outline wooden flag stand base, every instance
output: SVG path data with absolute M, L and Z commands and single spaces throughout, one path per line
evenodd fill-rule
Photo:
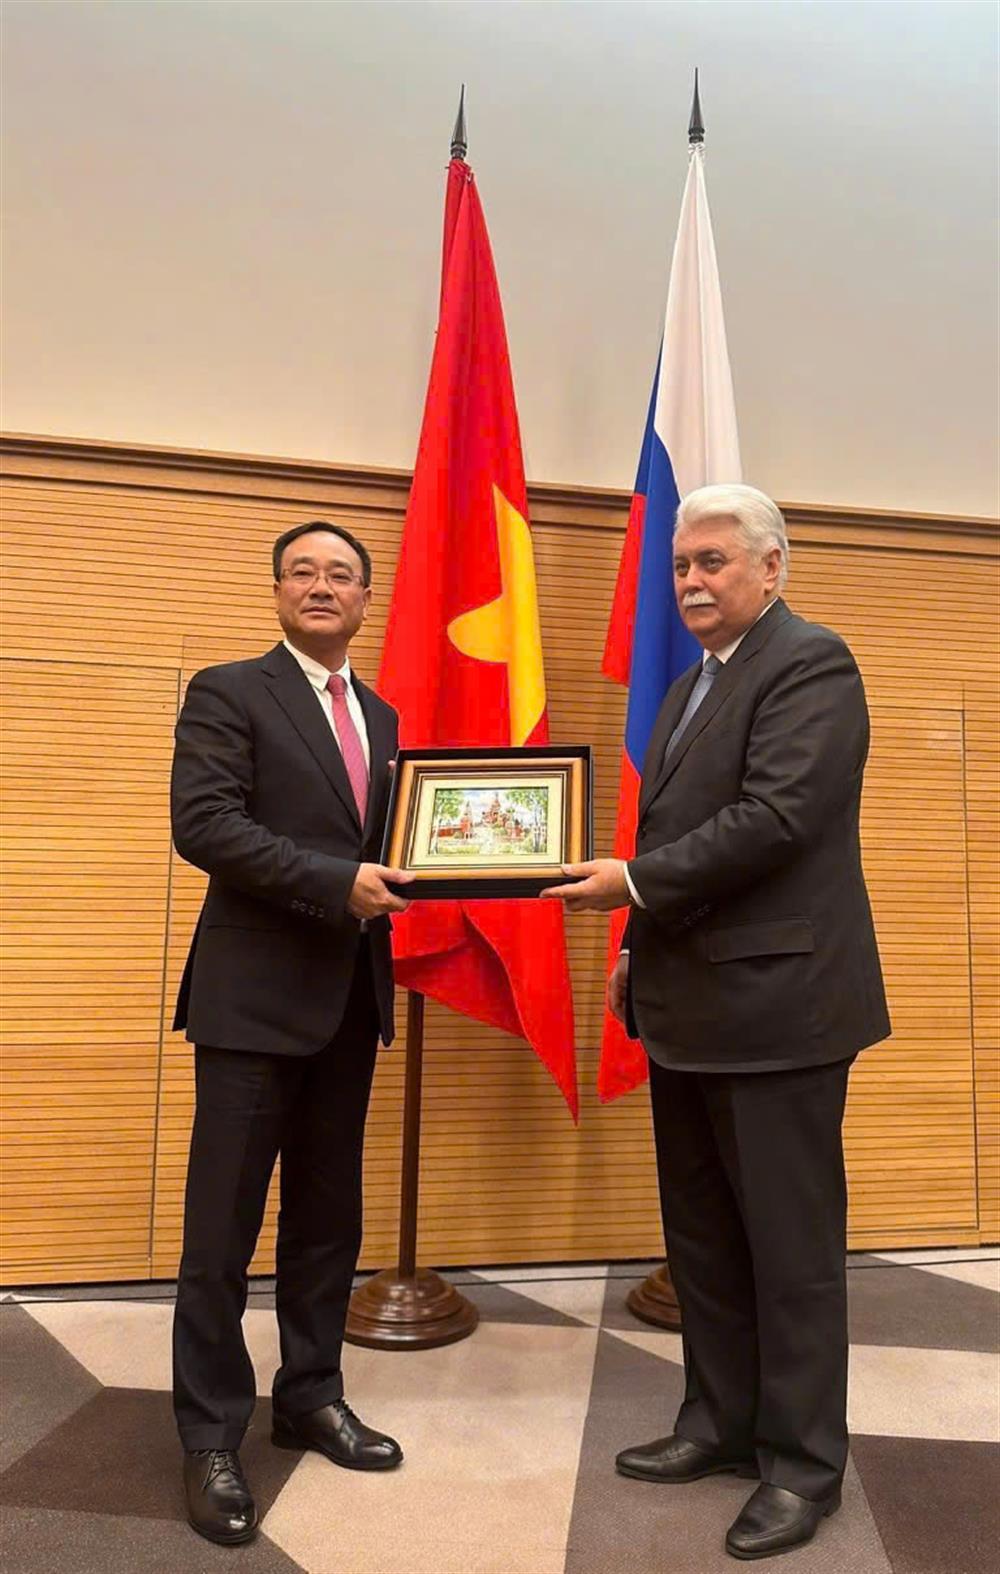
M 681 1313 L 669 1271 L 670 1265 L 666 1264 L 649 1274 L 643 1283 L 629 1292 L 626 1302 L 629 1309 L 636 1317 L 652 1325 L 680 1332 L 682 1326 Z
M 378 1273 L 358 1288 L 350 1299 L 345 1336 L 350 1343 L 377 1349 L 427 1349 L 455 1342 L 471 1334 L 480 1319 L 477 1307 L 432 1269 L 416 1268 L 417 1207 L 418 1197 L 424 1003 L 424 995 L 408 990 L 400 1225 L 398 1267 Z

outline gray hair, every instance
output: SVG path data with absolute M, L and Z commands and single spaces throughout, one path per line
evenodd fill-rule
M 674 538 L 682 527 L 708 519 L 724 517 L 733 520 L 744 545 L 750 552 L 761 557 L 776 546 L 780 553 L 778 589 L 783 587 L 788 578 L 789 547 L 784 518 L 774 501 L 758 489 L 742 484 L 704 486 L 690 492 L 684 497 L 677 511 Z

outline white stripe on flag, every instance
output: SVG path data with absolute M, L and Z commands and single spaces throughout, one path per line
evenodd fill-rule
M 691 152 L 670 276 L 654 428 L 669 454 L 680 496 L 702 485 L 742 480 L 735 406 L 714 242 L 704 177 L 702 148 L 696 145 Z

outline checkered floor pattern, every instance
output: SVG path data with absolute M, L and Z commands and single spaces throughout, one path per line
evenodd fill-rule
M 457 1346 L 416 1354 L 346 1350 L 347 1395 L 363 1418 L 399 1437 L 407 1455 L 401 1470 L 382 1477 L 340 1471 L 318 1456 L 277 1451 L 269 1444 L 269 1402 L 261 1399 L 241 1454 L 261 1509 L 262 1533 L 246 1548 L 218 1548 L 199 1539 L 186 1527 L 169 1397 L 171 1286 L 126 1286 L 16 1292 L 0 1303 L 3 1400 L 0 1482 L 1 1567 L 14 1574 L 204 1574 L 217 1570 L 317 1574 L 733 1574 L 722 1538 L 750 1489 L 734 1476 L 714 1477 L 683 1488 L 654 1487 L 615 1476 L 612 1460 L 617 1449 L 667 1432 L 682 1389 L 680 1337 L 639 1324 L 626 1309 L 625 1297 L 647 1264 L 490 1270 L 450 1275 L 480 1307 L 477 1333 Z M 1000 1332 L 1000 1252 L 966 1250 L 855 1256 L 850 1259 L 852 1338 L 850 1413 L 853 1444 L 842 1509 L 783 1569 L 802 1574 L 996 1574 L 1000 1564 L 997 1336 Z M 244 1326 L 264 1395 L 278 1356 L 271 1285 L 255 1281 Z

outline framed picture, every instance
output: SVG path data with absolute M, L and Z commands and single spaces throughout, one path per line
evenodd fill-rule
M 592 855 L 592 763 L 590 746 L 547 746 L 535 748 L 513 748 L 400 750 L 396 761 L 382 855 L 383 864 L 413 872 L 415 880 L 400 892 L 408 898 L 508 898 L 534 895 L 562 879 L 561 864 L 589 859 Z

